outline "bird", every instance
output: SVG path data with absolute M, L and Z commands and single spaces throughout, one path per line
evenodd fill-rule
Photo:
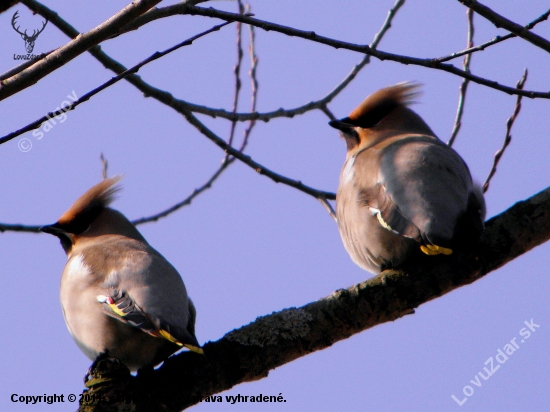
M 338 130 L 347 147 L 347 155 L 341 172 L 336 198 L 336 214 L 339 230 L 344 246 L 354 263 L 373 274 L 378 274 L 387 269 L 395 269 L 415 256 L 451 255 L 455 249 L 465 250 L 475 245 L 484 230 L 485 204 L 481 187 L 473 181 L 468 167 L 458 153 L 439 139 L 422 118 L 409 107 L 419 92 L 420 85 L 413 82 L 404 82 L 377 91 L 370 95 L 345 118 L 330 121 L 329 125 Z
M 183 347 L 200 354 L 204 354 L 195 335 L 196 310 L 187 293 L 183 280 L 175 268 L 158 252 L 152 248 L 132 223 L 120 212 L 109 207 L 120 187 L 117 183 L 122 176 L 115 176 L 103 180 L 88 190 L 53 224 L 41 227 L 41 231 L 58 237 L 68 259 L 61 276 L 60 298 L 66 326 L 77 345 L 88 358 L 94 361 L 107 354 L 127 366 L 132 372 L 153 367 Z

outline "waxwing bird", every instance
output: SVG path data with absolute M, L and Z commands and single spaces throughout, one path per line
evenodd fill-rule
M 408 107 L 412 99 L 417 95 L 418 85 L 413 83 L 401 83 L 394 86 L 382 89 L 369 96 L 346 118 L 329 122 L 330 126 L 338 129 L 347 146 L 347 156 L 341 173 L 337 196 L 337 217 L 339 229 L 346 250 L 357 265 L 376 274 L 384 270 L 398 266 L 414 254 L 421 252 L 427 255 L 450 255 L 454 249 L 466 249 L 478 240 L 484 228 L 485 204 L 480 187 L 473 183 L 468 167 L 460 156 L 451 148 L 438 139 L 422 118 Z
M 119 188 L 116 184 L 121 177 L 115 177 L 104 180 L 87 191 L 54 224 L 42 227 L 42 231 L 57 236 L 69 259 L 62 273 L 60 296 L 64 317 L 69 331 L 76 343 L 86 356 L 93 360 L 105 353 L 123 363 L 132 371 L 156 365 L 184 346 L 197 353 L 203 353 L 195 336 L 196 310 L 188 296 L 182 279 L 174 267 L 159 253 L 151 247 L 131 222 L 121 213 L 108 207 Z

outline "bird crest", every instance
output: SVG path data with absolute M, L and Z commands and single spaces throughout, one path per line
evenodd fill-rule
M 58 221 L 58 225 L 70 228 L 70 233 L 77 233 L 86 229 L 89 225 L 99 214 L 103 210 L 109 206 L 115 198 L 116 193 L 120 191 L 121 187 L 115 184 L 121 180 L 121 175 L 105 179 L 91 188 L 80 197 L 75 202 L 61 217 Z
M 347 119 L 342 121 L 349 120 L 349 123 L 364 128 L 368 128 L 372 127 L 378 123 L 394 109 L 399 106 L 408 106 L 413 103 L 415 98 L 420 94 L 420 84 L 412 82 L 404 82 L 393 86 L 381 89 L 370 95 L 358 106 L 351 112 Z

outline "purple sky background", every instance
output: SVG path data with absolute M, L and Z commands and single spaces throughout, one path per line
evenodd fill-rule
M 550 371 L 549 244 L 544 244 L 478 281 L 419 307 L 414 315 L 376 327 L 271 371 L 268 378 L 237 386 L 222 394 L 224 403 L 194 405 L 193 411 L 320 411 L 547 411 L 550 405 Z M 236 161 L 210 189 L 185 208 L 156 223 L 138 226 L 144 237 L 178 269 L 197 308 L 197 338 L 202 344 L 274 311 L 301 306 L 372 276 L 352 263 L 341 242 L 336 225 L 316 199 L 263 177 L 247 166 Z M 31 132 L 0 146 L 0 223 L 46 224 L 55 222 L 77 197 L 101 179 L 100 152 L 108 158 L 110 175 L 124 174 L 123 190 L 113 206 L 132 220 L 158 212 L 181 200 L 206 181 L 221 162 L 223 152 L 194 129 L 181 116 L 122 81 L 78 107 L 39 140 Z M 76 411 L 77 404 L 27 405 L 10 402 L 10 395 L 80 394 L 84 374 L 91 363 L 75 345 L 65 326 L 59 302 L 59 280 L 66 258 L 57 240 L 47 234 L 0 233 L 1 338 L 0 343 L 0 411 Z M 292 108 L 324 97 L 364 57 L 360 54 L 256 29 L 259 89 L 258 112 Z M 314 111 L 291 119 L 279 118 L 255 126 L 247 153 L 265 167 L 319 189 L 335 191 L 346 147 L 321 111 Z M 139 74 L 145 81 L 189 102 L 231 110 L 234 83 L 235 23 L 142 68 Z M 550 178 L 550 105 L 547 99 L 526 99 L 512 131 L 513 139 L 486 194 L 488 219 L 549 186 Z M 423 83 L 423 93 L 414 108 L 444 142 L 452 131 L 461 79 L 445 72 L 374 59 L 328 107 L 338 118 L 346 116 L 368 93 L 398 82 L 411 80 Z M 356 43 L 370 43 L 394 1 L 260 1 L 251 2 L 257 18 Z M 466 43 L 466 9 L 457 1 L 407 1 L 378 49 L 423 58 L 444 56 L 463 49 Z M 0 103 L 0 136 L 12 132 L 56 108 L 74 92 L 79 97 L 114 76 L 89 54 L 83 54 L 36 84 Z M 512 112 L 517 98 L 471 82 L 468 92 L 462 128 L 454 147 L 467 162 L 474 177 L 483 183 L 504 137 L 506 120 Z M 513 87 L 526 67 L 530 70 L 525 89 L 549 91 L 550 54 L 521 39 L 512 39 L 473 55 L 471 67 L 474 73 Z M 106 53 L 128 67 L 221 21 L 204 17 L 178 16 L 160 20 L 100 45 Z M 127 1 L 83 2 L 52 0 L 43 2 L 83 33 L 127 6 Z M 18 64 L 12 55 L 25 53 L 23 41 L 10 25 L 13 14 L 19 9 L 19 24 L 40 27 L 41 19 L 19 4 L 0 15 L 0 73 Z M 470 383 L 488 359 L 510 342 L 531 319 L 540 326 L 480 388 Z M 526 2 L 486 0 L 485 5 L 523 25 L 547 11 L 548 1 L 534 0 Z M 36 40 L 35 55 L 59 47 L 69 39 L 50 23 Z M 226 395 L 261 395 L 283 395 L 286 403 L 232 405 L 224 400 Z M 475 15 L 475 44 L 507 33 Z M 246 53 L 242 71 L 243 87 L 239 110 L 246 113 L 250 108 L 249 59 Z M 226 139 L 230 122 L 198 115 L 214 131 Z M 237 11 L 236 1 L 214 1 L 201 6 Z M 462 398 L 466 384 L 476 391 L 461 407 L 451 397 Z M 533 31 L 550 40 L 550 22 L 542 22 Z M 30 152 L 19 151 L 18 142 L 25 137 L 33 144 Z M 240 123 L 236 135 L 238 142 L 247 123 Z M 249 32 L 243 28 L 245 53 Z M 459 68 L 463 59 L 452 61 Z

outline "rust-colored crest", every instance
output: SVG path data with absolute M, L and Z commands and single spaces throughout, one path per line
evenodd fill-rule
M 354 126 L 368 128 L 375 125 L 390 112 L 398 106 L 407 106 L 414 102 L 414 98 L 420 94 L 419 89 L 421 85 L 417 83 L 409 82 L 405 82 L 379 90 L 369 96 L 358 106 L 351 112 L 348 118 Z
M 116 193 L 122 188 L 117 184 L 123 176 L 115 176 L 106 179 L 92 187 L 79 198 L 75 202 L 58 220 L 58 225 L 72 228 L 71 233 L 78 233 L 75 229 L 85 226 L 87 227 L 96 216 L 114 200 Z

